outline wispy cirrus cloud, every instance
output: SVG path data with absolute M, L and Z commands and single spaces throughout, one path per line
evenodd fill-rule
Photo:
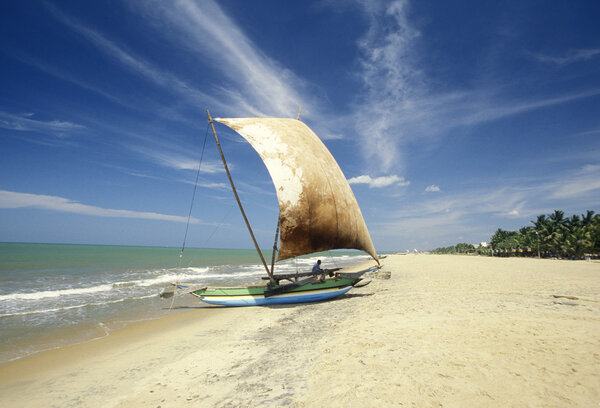
M 310 116 L 312 98 L 297 91 L 302 87 L 303 81 L 291 71 L 267 56 L 249 39 L 235 22 L 226 14 L 216 2 L 210 0 L 199 2 L 181 0 L 167 5 L 159 1 L 149 1 L 135 4 L 143 13 L 154 21 L 160 21 L 162 26 L 167 28 L 164 34 L 170 36 L 203 63 L 211 64 L 226 80 L 221 87 L 214 87 L 233 107 L 237 114 L 251 114 L 259 116 L 275 116 L 292 117 L 296 112 L 299 105 L 303 105 L 303 113 Z
M 379 225 L 376 234 L 393 235 L 402 230 L 403 235 L 420 242 L 432 242 L 454 244 L 465 238 L 473 242 L 488 239 L 497 228 L 514 229 L 529 225 L 531 220 L 541 214 L 547 214 L 559 208 L 567 212 L 577 212 L 581 207 L 593 210 L 597 207 L 600 191 L 600 164 L 582 166 L 576 169 L 566 172 L 559 177 L 545 180 L 537 180 L 535 184 L 528 180 L 513 180 L 508 184 L 490 187 L 470 188 L 459 192 L 447 191 L 442 195 L 429 195 L 417 205 L 401 206 L 389 215 L 386 222 Z M 546 197 L 542 202 L 538 197 Z
M 529 53 L 535 60 L 545 63 L 549 63 L 561 66 L 583 61 L 587 61 L 599 56 L 600 56 L 600 49 L 596 48 L 591 49 L 579 49 L 569 50 L 565 55 L 559 56 L 552 56 L 539 53 Z
M 570 171 L 566 171 L 560 176 L 545 180 L 538 180 L 533 185 L 529 179 L 519 180 L 513 180 L 508 184 L 502 185 L 496 184 L 492 187 L 475 188 L 455 193 L 447 192 L 442 196 L 436 196 L 422 202 L 418 209 L 402 212 L 403 216 L 424 216 L 444 213 L 452 211 L 460 211 L 473 216 L 480 214 L 502 217 L 527 217 L 551 211 L 553 207 L 569 209 L 575 202 L 577 207 L 582 206 L 596 206 L 600 195 L 600 165 L 585 165 Z M 540 196 L 548 198 L 544 202 L 545 207 L 540 207 Z
M 192 170 L 197 171 L 199 167 L 199 158 L 172 152 L 164 150 L 152 149 L 142 146 L 129 146 L 130 149 L 144 156 L 149 158 L 154 162 L 162 166 L 178 170 Z M 217 161 L 204 159 L 200 165 L 200 172 L 211 174 L 225 172 L 222 163 Z
M 82 125 L 67 121 L 61 120 L 38 120 L 33 118 L 34 114 L 32 113 L 25 113 L 18 115 L 0 111 L 0 128 L 18 131 L 28 131 L 49 132 L 58 136 L 64 136 L 72 132 L 86 128 Z
M 379 188 L 391 186 L 393 185 L 398 186 L 407 186 L 411 183 L 403 178 L 395 175 L 378 177 L 372 177 L 368 175 L 360 175 L 362 176 L 353 177 L 348 180 L 349 184 L 367 184 L 371 188 Z
M 559 105 L 600 95 L 600 88 L 596 88 L 587 91 L 567 94 L 555 97 L 546 98 L 535 100 L 520 100 L 509 102 L 493 104 L 489 101 L 477 101 L 482 104 L 479 109 L 475 109 L 472 113 L 464 112 L 454 121 L 449 121 L 450 125 L 457 126 L 473 125 L 487 122 L 515 115 L 542 108 Z M 469 103 L 463 103 L 462 107 L 475 108 Z
M 446 137 L 450 130 L 462 127 L 472 127 L 536 110 L 568 103 L 600 95 L 600 89 L 595 88 L 550 96 L 532 97 L 506 97 L 505 90 L 485 83 L 449 91 L 440 92 L 428 83 L 429 79 L 419 67 L 419 54 L 418 43 L 422 35 L 409 18 L 410 4 L 408 0 L 398 0 L 387 2 L 373 0 L 359 3 L 369 24 L 368 29 L 358 42 L 362 70 L 358 74 L 363 84 L 363 90 L 356 99 L 355 126 L 363 143 L 366 162 L 375 164 L 379 172 L 385 173 L 405 167 L 404 149 L 411 144 L 429 145 Z M 563 58 L 546 58 L 546 62 L 565 63 L 594 58 L 600 53 L 599 49 L 575 50 Z
M 66 14 L 54 6 L 46 3 L 46 7 L 50 10 L 56 19 L 74 31 L 80 34 L 101 51 L 110 58 L 132 72 L 145 78 L 163 89 L 174 93 L 200 105 L 213 99 L 210 96 L 196 88 L 189 82 L 182 79 L 170 72 L 164 70 L 142 57 L 118 45 L 99 32 L 83 24 L 74 18 Z
M 364 142 L 367 159 L 377 158 L 381 172 L 388 172 L 400 158 L 400 141 L 408 136 L 402 126 L 403 120 L 397 115 L 410 106 L 417 84 L 421 83 L 421 73 L 409 61 L 411 57 L 413 40 L 421 35 L 407 20 L 406 13 L 408 1 L 400 0 L 388 4 L 376 1 L 361 3 L 369 23 L 369 29 L 357 44 L 362 54 L 361 62 L 362 70 L 361 76 L 364 87 L 364 94 L 360 96 L 358 102 L 361 107 L 355 116 L 358 131 Z
M 555 199 L 565 199 L 576 198 L 587 193 L 598 191 L 600 191 L 600 165 L 597 164 L 593 165 L 586 165 L 579 169 L 552 183 L 552 189 L 549 189 L 549 197 Z
M 157 220 L 184 223 L 188 221 L 188 217 L 170 215 L 151 212 L 145 212 L 117 209 L 109 209 L 80 203 L 67 198 L 56 196 L 33 194 L 2 190 L 0 190 L 0 208 L 5 209 L 28 208 L 33 208 L 92 216 L 102 217 L 142 219 Z M 192 217 L 189 223 L 197 224 L 201 222 L 199 219 Z
M 310 94 L 299 91 L 305 84 L 298 76 L 262 52 L 215 2 L 209 0 L 200 2 L 181 0 L 169 5 L 154 1 L 132 3 L 132 9 L 137 10 L 145 17 L 150 19 L 157 36 L 170 39 L 174 45 L 187 50 L 189 56 L 225 78 L 202 86 L 211 92 L 201 91 L 198 81 L 186 79 L 159 66 L 99 31 L 86 25 L 52 5 L 45 4 L 56 19 L 80 35 L 117 65 L 146 80 L 165 91 L 192 102 L 192 106 L 209 106 L 217 112 L 237 115 L 277 116 L 292 117 L 302 104 L 303 117 L 310 117 L 312 112 L 323 111 L 315 108 L 317 102 Z M 88 89 L 124 106 L 135 108 L 135 104 L 86 82 L 53 68 L 27 60 L 32 64 L 54 75 Z M 184 170 L 194 165 L 184 158 L 166 157 L 160 149 L 149 154 L 162 165 Z M 327 121 L 322 128 L 325 138 L 340 137 L 334 132 L 327 130 Z M 174 109 L 165 115 L 175 118 L 182 118 Z M 145 143 L 163 143 L 147 136 Z M 121 128 L 116 133 L 123 133 Z

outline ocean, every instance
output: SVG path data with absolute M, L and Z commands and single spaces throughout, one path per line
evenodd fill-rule
M 139 321 L 154 319 L 194 307 L 205 307 L 202 302 L 190 295 L 161 300 L 159 292 L 170 287 L 170 282 L 183 282 L 191 285 L 234 286 L 261 283 L 266 274 L 255 250 L 213 249 L 186 249 L 180 261 L 180 248 L 52 244 L 0 243 L 0 364 L 27 356 L 40 351 L 89 340 L 109 335 L 111 331 Z M 331 251 L 284 261 L 276 264 L 276 273 L 289 273 L 309 271 L 317 259 L 322 259 L 324 268 L 345 267 L 367 260 L 368 256 L 356 251 Z M 270 263 L 271 251 L 263 251 L 265 258 Z

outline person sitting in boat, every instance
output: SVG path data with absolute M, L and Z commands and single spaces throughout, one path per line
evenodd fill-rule
M 320 280 L 323 281 L 324 281 L 325 277 L 325 272 L 322 268 L 321 270 L 321 260 L 318 260 L 314 265 L 312 269 L 312 273 L 316 275 L 319 275 L 320 273 Z

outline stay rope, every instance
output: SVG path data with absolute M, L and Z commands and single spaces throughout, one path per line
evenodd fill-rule
M 330 262 L 331 262 L 336 266 L 334 267 L 339 268 L 338 262 L 337 264 L 335 257 L 332 255 L 331 251 L 328 250 L 327 253 Z
M 202 162 L 208 136 L 209 128 L 210 124 L 207 124 L 203 145 L 199 162 L 195 181 L 193 191 L 192 197 L 188 214 L 184 236 L 183 242 L 179 256 L 177 270 L 180 272 L 183 255 L 186 245 L 190 222 L 198 184 L 199 176 L 200 175 Z M 173 296 L 171 304 L 168 310 L 171 310 L 174 304 L 175 296 Z
M 189 210 L 186 226 L 183 242 L 179 257 L 178 268 L 180 268 L 183 255 L 186 244 L 190 221 L 196 194 L 199 177 L 201 169 L 202 162 L 207 140 L 209 128 L 209 123 L 206 130 L 205 137 L 202 149 L 197 171 L 196 178 L 194 185 L 192 197 Z

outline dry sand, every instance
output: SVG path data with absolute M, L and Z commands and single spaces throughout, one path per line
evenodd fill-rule
M 385 258 L 385 265 L 369 286 L 353 290 L 347 295 L 330 302 L 275 307 L 219 308 L 198 309 L 119 330 L 102 339 L 43 353 L 0 367 L 0 407 L 208 407 L 253 406 L 362 407 L 370 406 L 465 407 L 600 407 L 600 263 L 521 259 L 423 255 L 401 255 Z

